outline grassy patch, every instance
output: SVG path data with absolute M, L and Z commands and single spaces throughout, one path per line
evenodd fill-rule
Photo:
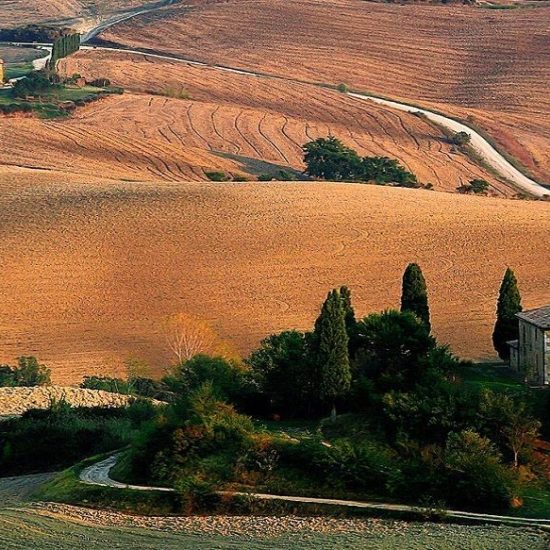
M 523 499 L 523 506 L 513 511 L 511 515 L 515 515 L 519 517 L 532 518 L 550 519 L 550 483 L 541 483 L 539 484 L 530 484 L 523 489 L 521 496 Z
M 457 373 L 464 383 L 479 388 L 484 388 L 496 391 L 515 390 L 524 390 L 525 386 L 519 374 L 506 366 L 500 364 L 488 363 L 485 364 L 481 363 L 470 366 L 461 367 Z
M 91 86 L 85 86 L 81 88 L 64 86 L 42 94 L 40 98 L 27 100 L 13 97 L 11 89 L 0 90 L 0 108 L 3 106 L 14 106 L 14 112 L 23 111 L 21 107 L 28 106 L 28 112 L 31 112 L 43 119 L 64 118 L 70 116 L 70 110 L 63 108 L 64 102 L 72 102 L 79 106 L 83 105 L 88 102 L 96 100 L 104 94 L 113 93 L 120 93 L 118 89 L 103 88 L 99 88 Z
M 6 67 L 5 75 L 8 80 L 10 79 L 19 78 L 27 75 L 33 71 L 33 66 L 32 62 L 26 62 L 22 63 L 18 63 L 10 64 Z

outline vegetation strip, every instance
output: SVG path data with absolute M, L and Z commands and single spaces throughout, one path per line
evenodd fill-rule
M 426 508 L 397 504 L 368 502 L 347 500 L 271 494 L 251 492 L 215 491 L 220 496 L 240 496 L 263 500 L 271 500 L 345 507 L 349 508 L 368 509 L 397 512 L 406 512 L 422 514 L 427 514 L 431 511 Z M 125 484 L 115 480 L 109 476 L 110 471 L 115 465 L 120 455 L 117 453 L 101 461 L 86 467 L 79 474 L 80 481 L 85 484 L 120 489 L 126 489 L 156 492 L 175 492 L 174 488 Z M 482 522 L 503 523 L 526 526 L 550 526 L 550 520 L 531 518 L 521 518 L 510 516 L 485 514 L 452 510 L 442 510 L 442 514 L 448 518 L 463 519 Z

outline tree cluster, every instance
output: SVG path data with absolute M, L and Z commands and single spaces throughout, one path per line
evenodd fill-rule
M 70 55 L 76 52 L 80 49 L 80 33 L 74 33 L 72 34 L 66 34 L 55 39 L 53 46 L 51 58 L 49 64 L 51 70 L 55 71 L 57 61 Z
M 19 80 L 15 83 L 13 88 L 12 93 L 15 98 L 25 99 L 32 96 L 40 96 L 49 93 L 53 89 L 59 86 L 52 82 L 45 71 L 36 71 L 31 73 L 26 77 Z
M 394 184 L 405 187 L 420 187 L 415 175 L 400 165 L 398 161 L 385 157 L 360 157 L 356 151 L 344 145 L 340 140 L 333 136 L 326 138 L 321 138 L 308 142 L 303 146 L 306 174 L 312 177 L 333 181 L 372 182 L 378 184 Z

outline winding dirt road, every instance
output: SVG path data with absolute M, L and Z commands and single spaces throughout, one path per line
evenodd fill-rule
M 133 18 L 137 16 L 149 13 L 170 5 L 174 4 L 177 0 L 165 0 L 152 4 L 146 5 L 141 8 L 128 11 L 112 16 L 106 20 L 97 24 L 84 32 L 81 37 L 81 42 L 85 43 L 91 40 L 101 33 L 109 28 Z
M 406 505 L 332 499 L 257 493 L 244 493 L 219 491 L 218 494 L 225 495 L 249 496 L 260 500 L 273 500 L 289 502 L 318 504 L 348 508 L 410 513 L 417 513 L 423 510 L 418 507 Z M 82 470 L 80 474 L 80 480 L 85 484 L 122 489 L 130 489 L 142 491 L 151 491 L 174 492 L 174 489 L 163 487 L 132 485 L 124 484 L 112 479 L 109 473 L 118 460 L 119 454 L 115 454 Z M 487 523 L 503 523 L 521 526 L 550 527 L 550 520 L 546 520 L 531 518 L 521 518 L 509 516 L 484 514 L 451 510 L 446 510 L 445 515 L 450 518 Z

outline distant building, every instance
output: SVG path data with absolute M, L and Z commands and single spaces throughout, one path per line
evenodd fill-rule
M 550 305 L 516 314 L 519 322 L 519 339 L 508 342 L 510 349 L 510 366 L 524 375 L 527 383 L 538 385 L 546 385 L 550 383 Z

